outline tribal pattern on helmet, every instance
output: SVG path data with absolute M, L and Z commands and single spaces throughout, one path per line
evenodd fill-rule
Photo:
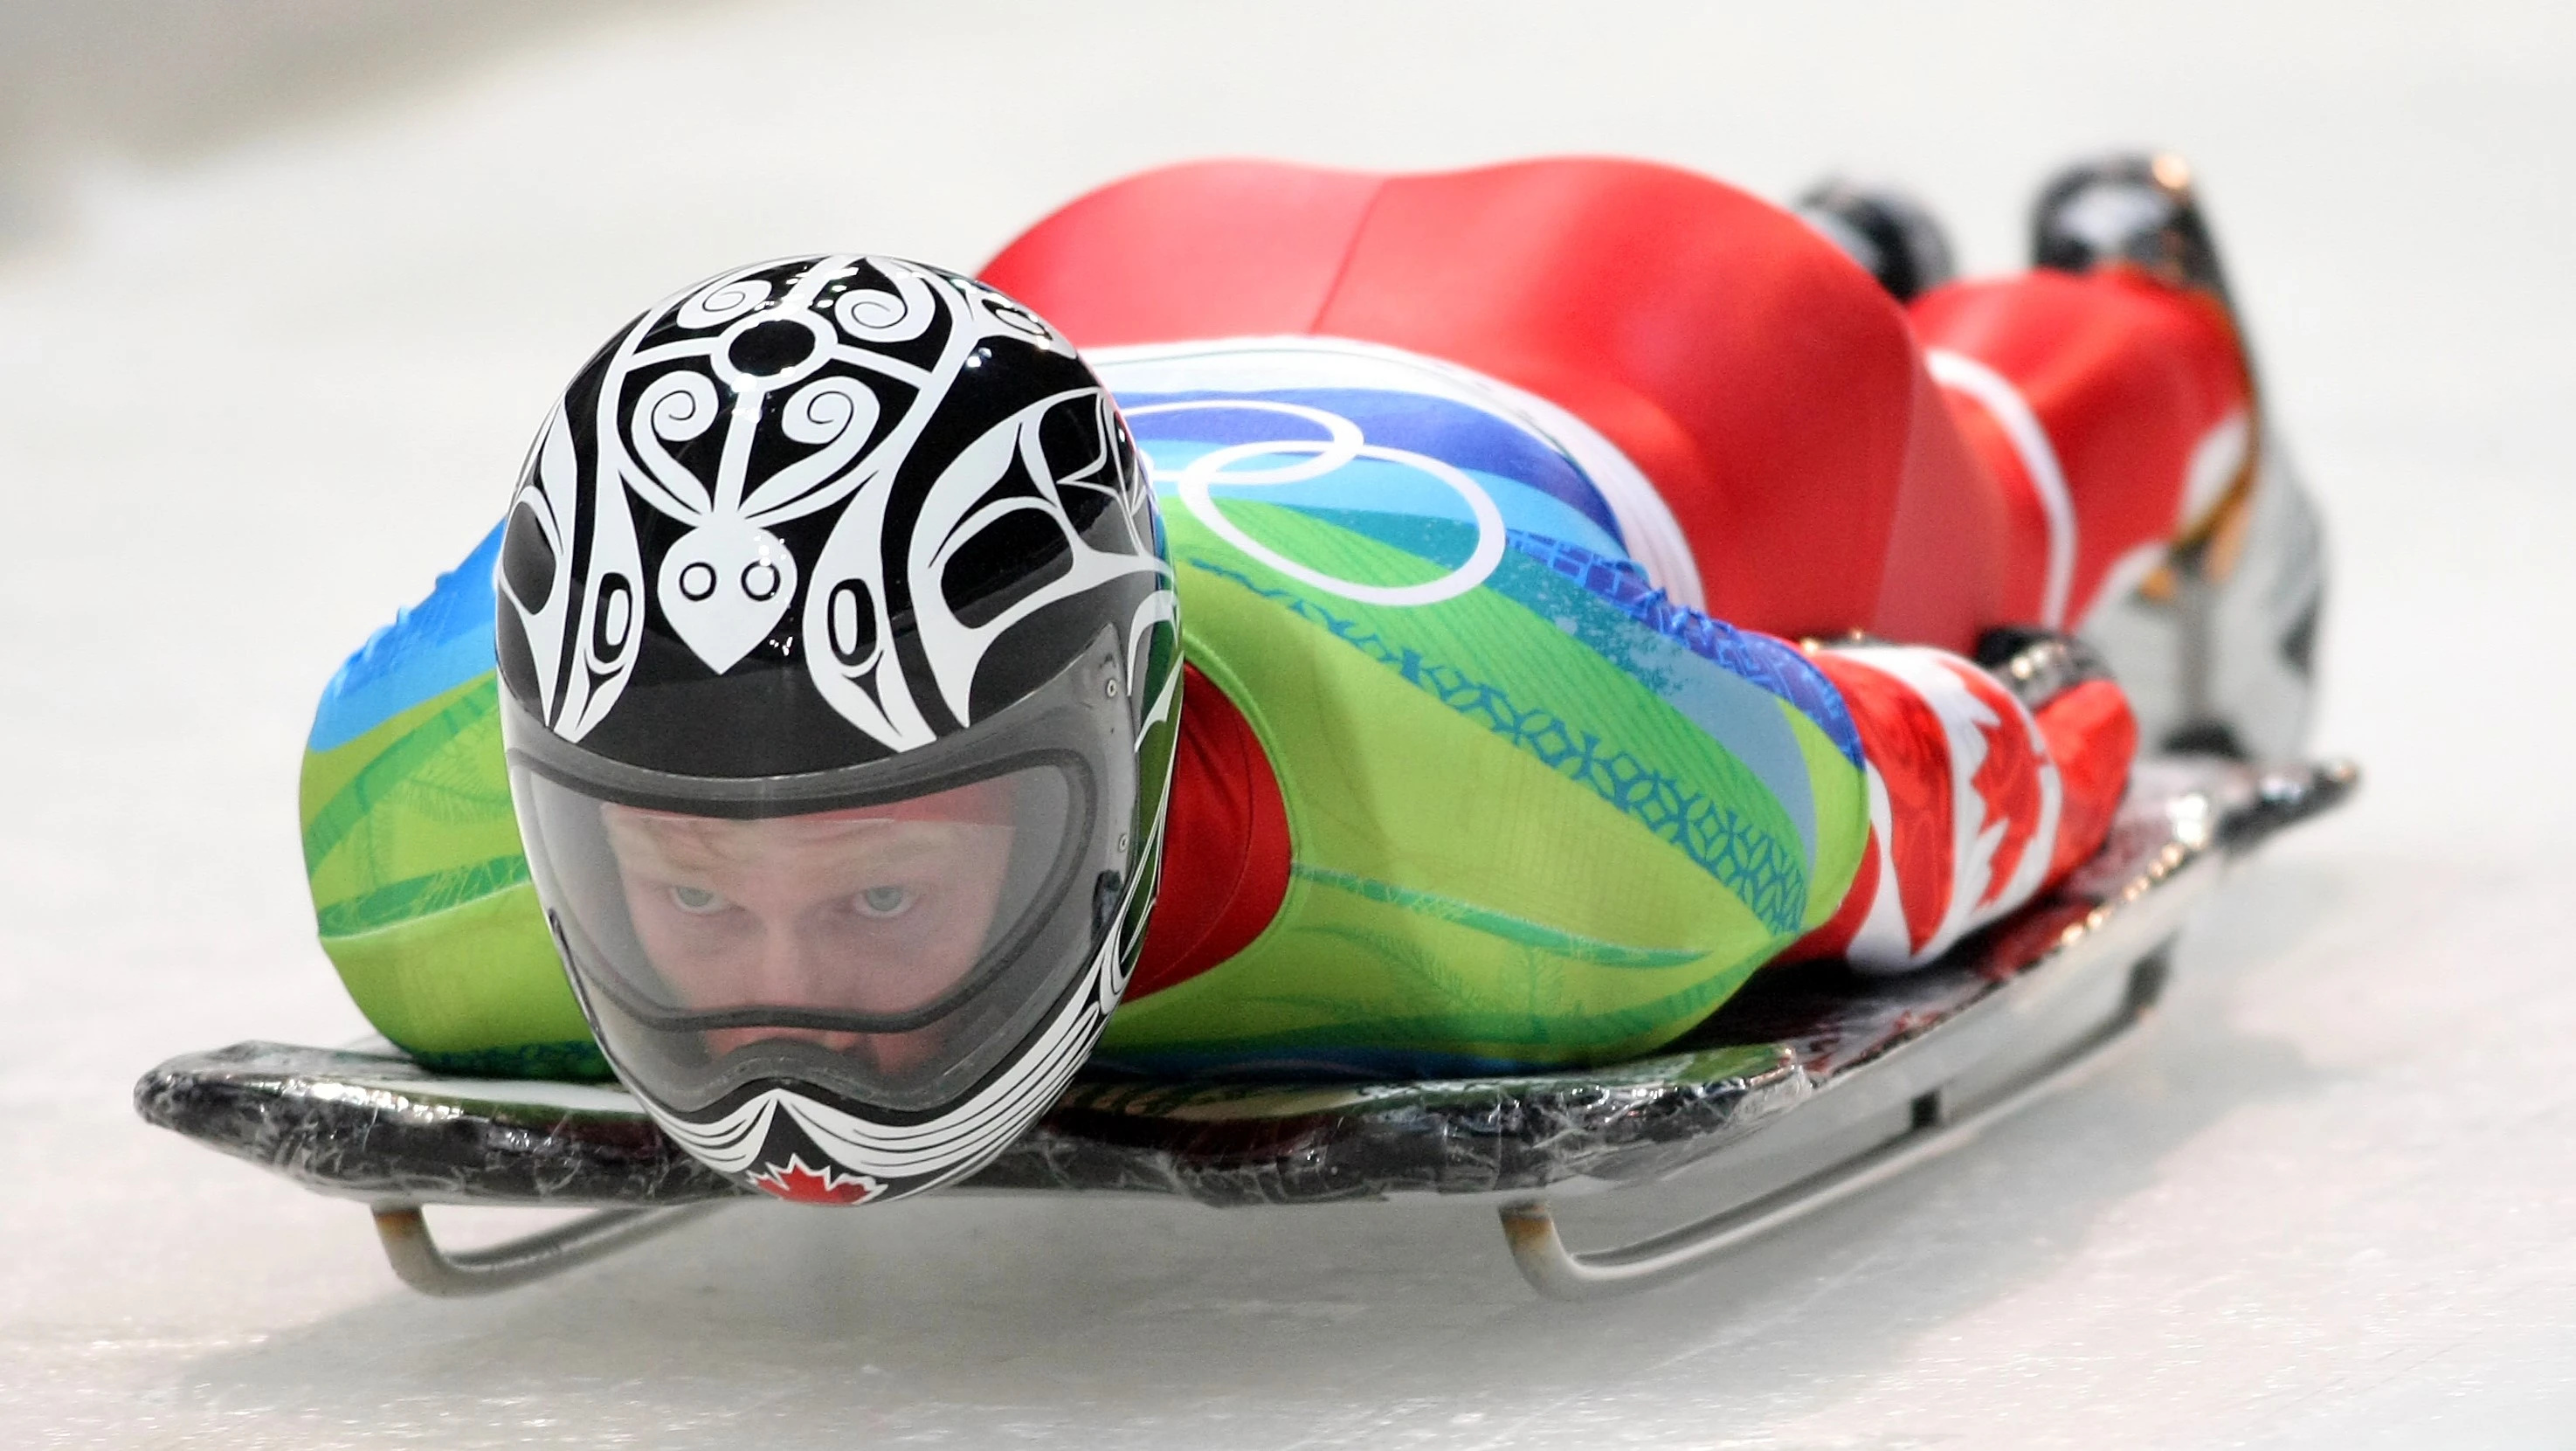
M 838 255 L 778 260 L 723 274 L 675 296 L 633 322 L 579 373 L 532 449 L 512 504 L 500 570 L 499 652 L 504 683 L 555 735 L 629 764 L 699 776 L 752 776 L 835 768 L 916 748 L 1003 708 L 1049 677 L 1109 624 L 1126 649 L 1130 693 L 1145 689 L 1149 640 L 1174 611 L 1142 469 L 1117 410 L 1063 337 L 1026 309 L 976 280 L 899 259 Z M 766 727 L 758 733 L 668 729 L 706 680 L 761 673 Z

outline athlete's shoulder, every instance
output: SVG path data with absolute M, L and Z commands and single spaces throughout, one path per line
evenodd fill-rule
M 503 565 L 502 530 L 496 526 L 461 563 L 349 657 L 321 695 L 299 776 L 302 841 L 320 941 L 356 1004 L 380 1032 L 425 1062 L 461 1073 L 586 1077 L 606 1072 L 572 999 L 532 891 L 509 793 L 499 728 L 493 635 L 495 570 Z
M 439 576 L 425 600 L 400 612 L 347 659 L 325 688 L 318 705 L 307 748 L 321 753 L 356 739 L 397 717 L 495 671 L 493 575 L 500 556 L 503 528 L 497 522 L 460 564 Z

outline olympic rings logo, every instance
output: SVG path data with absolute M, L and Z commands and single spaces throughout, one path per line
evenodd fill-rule
M 1242 410 L 1275 413 L 1299 419 L 1324 430 L 1324 438 L 1257 441 L 1218 448 L 1190 462 L 1174 480 L 1176 494 L 1201 523 L 1239 550 L 1284 575 L 1331 594 L 1363 603 L 1416 608 L 1458 597 L 1482 584 L 1502 562 L 1508 534 L 1499 508 L 1481 484 L 1452 465 L 1427 455 L 1366 443 L 1359 427 L 1348 419 L 1321 409 L 1277 401 L 1245 398 L 1175 401 L 1124 410 L 1130 420 L 1165 413 L 1199 410 Z M 1465 501 L 1477 525 L 1477 544 L 1465 562 L 1435 580 L 1389 587 L 1342 579 L 1285 556 L 1257 540 L 1226 517 L 1209 493 L 1212 486 L 1279 486 L 1321 478 L 1360 458 L 1410 467 L 1447 485 Z M 1297 461 L 1268 467 L 1236 468 L 1237 463 L 1260 458 L 1303 455 Z

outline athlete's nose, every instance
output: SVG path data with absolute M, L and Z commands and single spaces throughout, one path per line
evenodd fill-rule
M 765 918 L 761 923 L 761 932 L 752 974 L 759 1000 L 774 1004 L 808 1007 L 830 1007 L 835 1000 L 834 983 L 840 964 L 827 945 L 801 923 Z
M 827 1008 L 837 1004 L 830 987 L 833 957 L 792 921 L 783 923 L 765 914 L 755 914 L 760 934 L 743 964 L 743 1000 L 771 1006 Z M 708 1035 L 708 1048 L 719 1056 L 758 1042 L 790 1038 L 811 1042 L 838 1053 L 848 1051 L 858 1040 L 858 1035 L 821 1029 L 760 1026 L 712 1030 Z

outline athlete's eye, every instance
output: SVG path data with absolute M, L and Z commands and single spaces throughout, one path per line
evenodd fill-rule
M 701 916 L 712 915 L 726 909 L 732 904 L 718 893 L 699 887 L 684 885 L 674 885 L 669 888 L 669 895 L 674 905 L 685 913 Z
M 853 899 L 854 908 L 862 915 L 875 918 L 891 918 L 903 914 L 913 903 L 913 895 L 908 889 L 897 886 L 880 886 L 864 890 Z

